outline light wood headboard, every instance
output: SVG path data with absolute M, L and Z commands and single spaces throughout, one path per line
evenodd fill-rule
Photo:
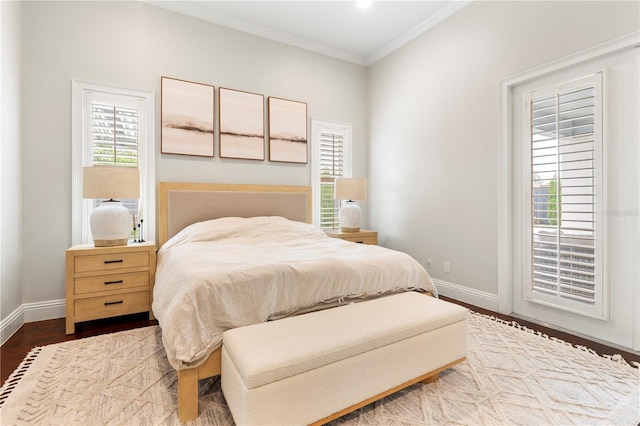
M 312 222 L 312 208 L 311 187 L 300 186 L 258 185 L 171 182 L 160 182 L 159 187 L 159 218 L 158 247 L 162 246 L 167 240 L 188 225 L 205 220 L 227 217 L 281 216 L 289 219 L 308 223 Z

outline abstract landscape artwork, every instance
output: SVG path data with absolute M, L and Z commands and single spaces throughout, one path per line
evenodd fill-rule
M 264 96 L 257 94 L 223 88 L 219 88 L 220 157 L 228 158 L 264 160 L 265 156 L 264 143 Z
M 214 106 L 215 90 L 214 86 L 165 77 L 161 77 L 161 153 L 214 157 Z
M 269 161 L 279 162 L 307 163 L 307 103 L 288 100 L 272 97 L 268 97 L 269 129 Z

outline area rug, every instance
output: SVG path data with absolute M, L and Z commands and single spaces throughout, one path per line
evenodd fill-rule
M 468 360 L 443 373 L 437 383 L 417 384 L 335 421 L 335 425 L 570 425 L 637 425 L 640 421 L 640 370 L 618 357 L 605 358 L 583 348 L 577 348 L 520 326 L 472 313 L 469 317 Z M 0 425 L 177 425 L 177 376 L 166 360 L 159 327 L 154 326 L 41 347 L 33 350 L 0 390 Z M 200 381 L 200 416 L 189 425 L 233 425 L 233 420 L 221 392 L 219 378 Z

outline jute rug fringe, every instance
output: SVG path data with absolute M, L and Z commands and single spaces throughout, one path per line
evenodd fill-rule
M 483 314 L 470 310 L 470 313 L 512 327 L 543 338 L 548 339 L 573 348 L 613 361 L 620 364 L 630 366 L 640 370 L 640 363 L 633 361 L 628 363 L 621 354 L 599 354 L 592 349 L 581 345 L 574 345 L 559 338 L 554 337 L 537 330 L 535 330 L 520 324 L 516 321 L 508 321 L 495 316 Z
M 0 389 L 0 409 L 4 403 L 11 393 L 17 386 L 44 347 L 43 345 L 39 347 L 36 347 L 31 350 L 19 365 L 12 373 Z

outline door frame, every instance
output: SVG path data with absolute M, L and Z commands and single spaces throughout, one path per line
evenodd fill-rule
M 550 73 L 581 64 L 593 59 L 628 49 L 640 45 L 640 31 L 595 46 L 560 59 L 534 68 L 507 78 L 501 82 L 500 103 L 501 101 L 500 117 L 501 121 L 499 151 L 497 156 L 498 162 L 498 240 L 498 312 L 505 314 L 513 314 L 513 283 L 517 277 L 513 277 L 513 237 L 514 237 L 512 208 L 513 204 L 513 160 L 512 145 L 516 138 L 513 134 L 513 102 L 520 102 L 513 95 L 514 88 L 519 85 Z M 633 298 L 635 302 L 634 315 L 640 317 L 640 289 L 635 288 Z M 633 350 L 640 350 L 640 326 L 636 326 L 633 332 Z

